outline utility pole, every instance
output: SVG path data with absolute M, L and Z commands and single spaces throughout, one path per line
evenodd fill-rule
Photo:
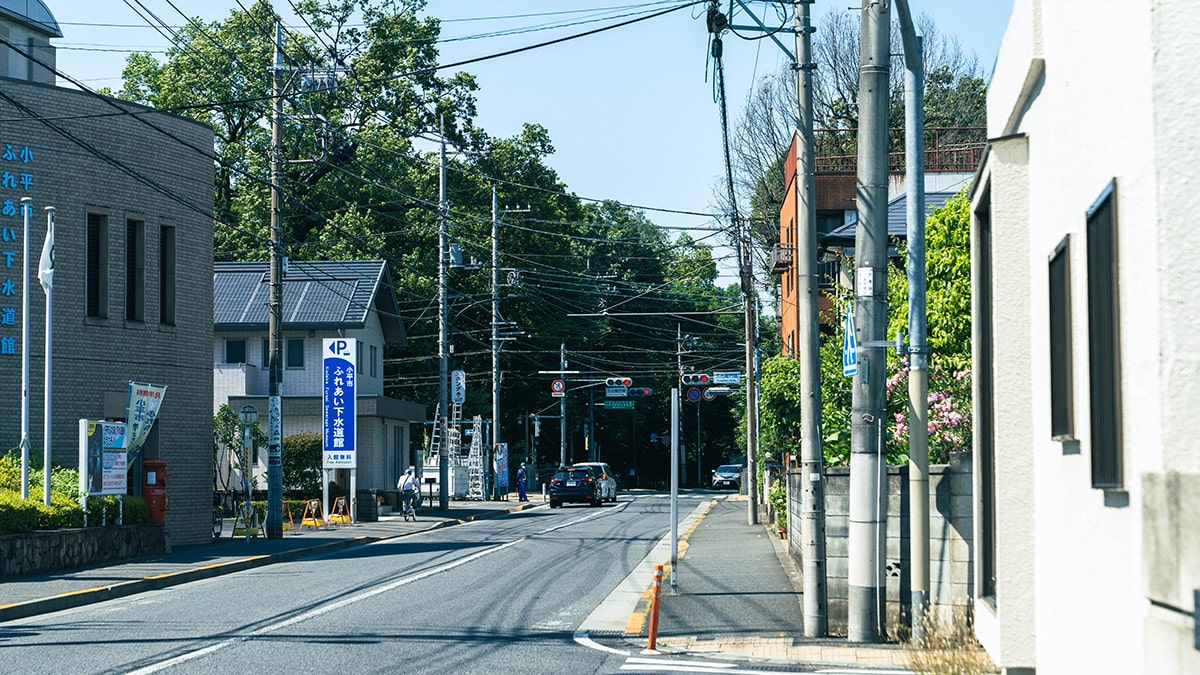
M 447 265 L 448 231 L 447 216 L 448 206 L 446 194 L 446 146 L 444 134 L 444 125 L 439 117 L 440 146 L 438 221 L 439 245 L 439 275 L 438 279 L 439 333 L 438 353 L 439 357 L 439 384 L 438 431 L 440 440 L 438 476 L 439 488 L 439 510 L 448 510 L 449 455 L 447 418 L 448 414 L 448 330 Z
M 270 219 L 271 243 L 270 249 L 269 347 L 268 371 L 269 375 L 267 477 L 268 494 L 267 498 L 266 533 L 268 539 L 282 539 L 283 502 L 282 497 L 282 431 L 281 427 L 283 262 L 282 257 L 282 173 L 283 151 L 282 136 L 283 80 L 283 34 L 281 18 L 275 17 L 275 58 L 272 73 L 272 109 L 270 167 L 271 178 Z M 249 504 L 250 495 L 244 496 Z
M 914 644 L 920 645 L 926 636 L 925 615 L 930 589 L 928 413 L 928 362 L 926 289 L 924 126 L 923 100 L 924 92 L 923 38 L 916 35 L 907 0 L 897 0 L 897 10 L 903 40 L 906 75 L 905 81 L 907 226 L 908 260 L 907 266 L 909 333 L 909 460 L 911 591 L 910 621 Z
M 747 484 L 748 506 L 748 524 L 753 525 L 759 523 L 758 512 L 757 440 L 758 429 L 757 408 L 757 385 L 755 375 L 755 339 L 756 335 L 753 278 L 752 242 L 749 220 L 743 220 L 737 223 L 740 229 L 739 235 L 744 319 L 746 389 L 747 457 L 748 477 Z
M 822 434 L 822 395 L 821 391 L 818 312 L 818 297 L 820 293 L 816 255 L 817 245 L 814 134 L 812 32 L 810 6 L 814 0 L 797 0 L 795 4 L 797 97 L 799 105 L 799 129 L 801 141 L 797 150 L 796 185 L 796 250 L 793 256 L 798 282 L 797 322 L 798 332 L 797 352 L 800 359 L 802 441 L 801 446 L 801 540 L 804 586 L 804 631 L 806 637 L 823 637 L 828 634 L 825 516 L 825 482 Z
M 882 625 L 885 615 L 884 558 L 886 542 L 886 460 L 884 448 L 886 357 L 887 226 L 888 93 L 890 58 L 890 4 L 863 0 L 861 22 L 857 196 L 859 225 L 856 233 L 855 322 L 862 334 L 857 341 L 862 351 L 852 387 L 851 454 L 850 461 L 848 638 L 851 643 L 879 642 L 885 633 Z
M 566 466 L 566 448 L 567 444 L 566 423 L 566 397 L 564 392 L 564 396 L 560 397 L 560 467 Z M 567 364 L 565 348 L 565 343 L 561 343 L 560 348 L 560 369 L 564 374 L 567 369 Z
M 492 445 L 494 451 L 501 443 L 500 425 L 499 398 L 500 386 L 500 365 L 499 360 L 500 340 L 499 336 L 498 253 L 499 213 L 496 183 L 492 183 L 492 232 L 491 269 L 492 273 L 491 286 L 492 293 L 491 302 L 492 319 L 491 324 L 492 370 Z M 500 485 L 497 479 L 496 486 Z

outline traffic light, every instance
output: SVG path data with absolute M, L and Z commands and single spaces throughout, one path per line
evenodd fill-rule
M 632 379 L 628 377 L 610 377 L 606 379 L 606 387 L 629 387 L 632 383 Z
M 711 382 L 711 378 L 709 374 L 693 373 L 681 375 L 681 383 L 686 386 L 703 386 L 707 385 Z
M 653 391 L 651 388 L 641 387 L 637 388 L 630 388 L 628 391 L 628 395 L 632 397 L 645 397 L 653 395 Z

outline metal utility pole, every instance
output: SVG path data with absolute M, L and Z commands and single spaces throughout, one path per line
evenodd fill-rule
M 885 614 L 884 559 L 886 540 L 886 460 L 884 447 L 886 356 L 887 224 L 888 112 L 890 5 L 872 0 L 863 0 L 861 22 L 857 196 L 859 225 L 856 233 L 855 324 L 861 333 L 858 343 L 862 351 L 852 388 L 849 529 L 849 596 L 848 637 L 850 642 L 879 642 L 885 633 L 882 626 Z
M 275 58 L 272 73 L 272 109 L 270 167 L 271 178 L 270 219 L 271 243 L 270 251 L 269 346 L 268 370 L 269 374 L 268 426 L 266 535 L 268 539 L 282 539 L 283 502 L 282 497 L 282 440 L 281 417 L 282 357 L 282 297 L 283 293 L 282 224 L 282 173 L 283 151 L 282 137 L 283 93 L 283 33 L 281 20 L 277 17 L 275 23 Z M 250 502 L 250 493 L 246 494 L 246 502 Z
M 752 243 L 749 220 L 737 223 L 741 229 L 739 235 L 744 309 L 746 394 L 747 442 L 747 457 L 748 477 L 747 484 L 748 506 L 748 524 L 753 525 L 759 523 L 758 512 L 757 441 L 758 428 L 757 407 L 757 384 L 755 376 L 755 339 L 756 335 L 753 287 L 753 272 Z
M 923 38 L 916 35 L 907 0 L 897 0 L 897 10 L 903 41 L 906 72 L 905 87 L 907 226 L 908 258 L 907 268 L 909 333 L 909 448 L 911 628 L 914 644 L 920 644 L 925 638 L 924 618 L 930 591 L 928 411 L 928 366 L 926 286 L 924 127 L 923 101 L 924 85 Z
M 797 351 L 800 360 L 802 441 L 801 448 L 801 540 L 804 586 L 804 631 L 806 637 L 822 637 L 828 634 L 825 516 L 825 482 L 822 435 L 822 396 L 821 391 L 818 313 L 819 285 L 818 281 L 814 133 L 812 33 L 810 6 L 814 0 L 797 0 L 795 4 L 797 93 L 800 141 L 797 151 L 796 184 L 796 249 L 793 258 L 796 267 L 798 296 L 797 309 L 798 344 Z
M 439 305 L 439 341 L 438 345 L 439 365 L 439 383 L 438 432 L 440 440 L 438 477 L 439 487 L 439 509 L 447 511 L 449 498 L 448 485 L 449 478 L 448 411 L 449 400 L 448 391 L 448 318 L 447 275 L 448 235 L 446 185 L 446 146 L 444 134 L 444 126 L 439 118 L 441 142 L 440 147 L 438 219 L 439 251 L 438 301 Z
M 560 397 L 560 467 L 566 466 L 566 449 L 567 445 L 566 422 L 566 397 L 564 391 L 564 396 Z M 567 369 L 567 364 L 565 348 L 565 342 L 560 345 L 560 369 L 564 374 Z

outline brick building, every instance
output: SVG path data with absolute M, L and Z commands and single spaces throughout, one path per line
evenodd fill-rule
M 141 457 L 165 460 L 169 471 L 166 531 L 172 544 L 195 544 L 210 539 L 212 475 L 212 346 L 213 132 L 206 126 L 168 114 L 129 115 L 149 109 L 83 92 L 54 86 L 52 38 L 61 36 L 56 20 L 40 1 L 0 5 L 0 110 L 0 315 L 0 374 L 8 387 L 7 405 L 0 409 L 0 436 L 10 449 L 19 446 L 21 430 L 20 381 L 23 348 L 30 352 L 30 455 L 42 456 L 43 377 L 46 301 L 35 275 L 46 228 L 45 206 L 56 207 L 55 266 L 52 318 L 52 462 L 68 466 L 77 465 L 79 418 L 124 420 L 129 381 L 169 386 L 155 425 Z M 20 199 L 32 199 L 30 241 L 30 345 L 22 346 L 23 226 Z M 129 479 L 132 493 L 140 492 L 141 464 L 133 464 Z

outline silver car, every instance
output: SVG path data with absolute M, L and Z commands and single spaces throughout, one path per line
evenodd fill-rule
M 739 465 L 722 465 L 713 471 L 712 476 L 712 489 L 730 488 L 738 490 L 740 486 L 743 468 Z
M 593 468 L 599 477 L 601 490 L 601 497 L 602 501 L 617 502 L 617 484 L 615 475 L 607 463 L 599 462 L 577 462 L 572 467 L 589 467 Z

